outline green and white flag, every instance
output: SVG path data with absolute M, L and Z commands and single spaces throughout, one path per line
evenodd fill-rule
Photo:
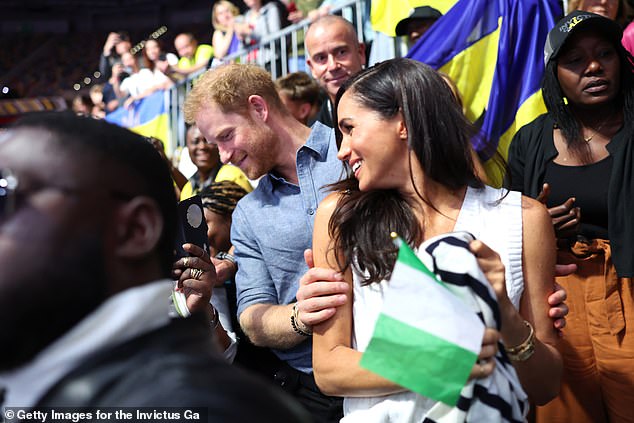
M 400 245 L 398 257 L 385 296 L 382 310 L 378 318 L 372 337 L 360 362 L 361 366 L 414 392 L 452 406 L 456 405 L 481 348 L 485 327 L 477 315 L 423 264 L 406 243 L 398 239 Z

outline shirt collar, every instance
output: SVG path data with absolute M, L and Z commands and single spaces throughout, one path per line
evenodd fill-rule
M 326 161 L 329 147 L 334 137 L 334 130 L 318 121 L 313 124 L 311 128 L 311 133 L 308 139 L 304 145 L 299 148 L 298 153 L 303 149 L 307 149 L 315 153 L 319 161 Z M 268 178 L 262 178 L 260 184 L 264 181 L 269 182 L 261 188 L 271 192 L 276 187 L 282 185 L 286 185 L 298 188 L 297 185 L 290 183 L 283 178 L 276 176 L 271 173 L 267 173 Z
M 325 160 L 327 157 L 329 147 L 334 137 L 334 130 L 318 121 L 313 124 L 311 128 L 311 135 L 304 146 L 301 148 L 308 148 L 316 152 L 320 160 Z

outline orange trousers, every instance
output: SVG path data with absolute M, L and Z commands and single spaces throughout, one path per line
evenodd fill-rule
M 573 423 L 634 422 L 634 297 L 631 278 L 618 278 L 612 263 L 609 241 L 593 240 L 586 243 L 578 242 L 568 251 L 559 251 L 558 263 L 576 263 L 578 267 L 577 273 L 556 279 L 565 289 L 569 298 L 566 302 L 570 310 L 560 345 L 564 366 L 564 370 L 560 395 L 548 404 L 535 410 L 536 423 Z

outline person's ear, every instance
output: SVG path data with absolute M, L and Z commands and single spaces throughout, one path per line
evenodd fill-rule
M 399 137 L 403 140 L 407 141 L 408 137 L 408 132 L 407 128 L 403 119 L 401 117 L 398 122 L 398 131 Z
M 299 107 L 299 113 L 302 122 L 306 121 L 312 110 L 312 105 L 309 103 L 301 103 Z
M 252 114 L 259 119 L 264 122 L 268 119 L 269 111 L 268 105 L 265 99 L 258 95 L 251 95 L 248 99 L 249 108 Z
M 121 205 L 117 210 L 115 214 L 115 231 L 116 237 L 115 254 L 121 258 L 137 259 L 146 256 L 156 249 L 161 237 L 164 225 L 164 221 L 158 205 L 156 202 L 148 197 L 139 196 Z
M 366 57 L 366 47 L 364 43 L 359 43 L 359 49 L 358 51 L 361 62 L 362 67 L 363 65 L 364 67 L 367 62 Z
M 311 72 L 311 76 L 312 74 L 313 78 L 317 79 L 317 78 L 314 71 L 313 66 L 312 60 L 309 58 L 306 59 L 306 64 L 308 68 Z

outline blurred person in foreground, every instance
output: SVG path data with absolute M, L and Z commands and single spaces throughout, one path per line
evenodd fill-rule
M 225 363 L 217 352 L 209 317 L 201 311 L 209 309 L 209 286 L 216 278 L 208 256 L 191 244 L 184 245 L 191 254 L 179 279 L 180 288 L 198 292 L 187 297 L 187 306 L 194 312 L 190 318 L 170 318 L 171 277 L 177 212 L 171 177 L 160 155 L 143 137 L 104 121 L 58 113 L 26 116 L 0 136 L 1 187 L 0 200 L 0 313 L 2 340 L 12 347 L 0 350 L 0 384 L 6 389 L 5 406 L 94 406 L 140 407 L 147 406 L 204 407 L 210 421 L 305 421 L 291 399 Z

